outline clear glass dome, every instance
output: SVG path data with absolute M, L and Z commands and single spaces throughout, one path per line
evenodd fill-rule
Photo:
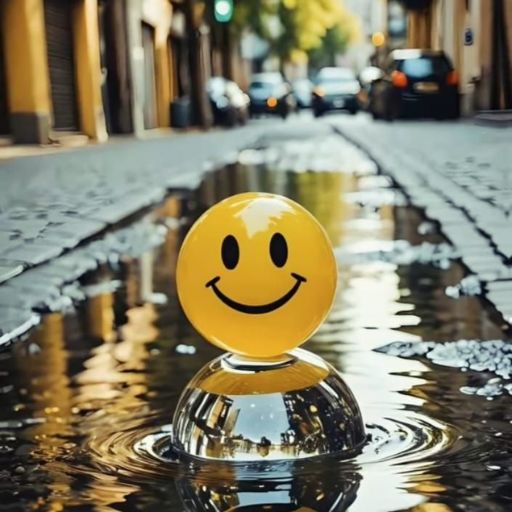
M 180 399 L 173 420 L 173 447 L 179 452 L 204 459 L 241 461 L 297 459 L 327 454 L 338 453 L 344 457 L 351 457 L 361 449 L 366 439 L 362 417 L 354 396 L 337 371 L 320 358 L 306 351 L 298 349 L 284 356 L 263 360 L 252 360 L 226 354 L 214 360 L 201 369 L 187 386 Z

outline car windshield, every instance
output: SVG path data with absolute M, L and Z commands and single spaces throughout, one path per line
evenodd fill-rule
M 352 70 L 348 69 L 334 69 L 332 70 L 328 70 L 320 71 L 316 78 L 316 84 L 327 83 L 352 81 L 356 80 L 355 75 Z
M 450 69 L 449 63 L 442 57 L 435 58 L 429 57 L 419 57 L 421 58 L 407 59 L 402 62 L 401 71 L 412 78 L 424 78 L 429 76 L 446 74 Z
M 276 84 L 275 82 L 261 81 L 253 81 L 250 85 L 251 90 L 252 89 L 265 89 L 274 87 Z

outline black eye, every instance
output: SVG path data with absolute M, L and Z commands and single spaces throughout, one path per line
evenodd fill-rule
M 234 269 L 238 263 L 240 254 L 239 247 L 238 243 L 235 237 L 231 235 L 227 235 L 224 239 L 222 243 L 221 253 L 222 255 L 222 260 L 226 268 L 230 270 Z
M 288 250 L 287 243 L 283 235 L 279 233 L 275 233 L 272 237 L 270 243 L 270 255 L 273 262 L 277 267 L 283 267 L 286 263 L 288 256 Z

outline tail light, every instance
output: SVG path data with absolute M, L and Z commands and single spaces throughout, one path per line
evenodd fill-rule
M 276 98 L 274 97 L 269 97 L 267 100 L 267 106 L 270 108 L 274 108 L 276 107 L 278 102 Z
M 396 70 L 392 72 L 391 77 L 393 86 L 397 88 L 403 88 L 407 87 L 408 83 L 408 81 L 407 76 L 402 72 Z
M 446 80 L 447 84 L 451 86 L 457 86 L 459 83 L 459 76 L 457 72 L 456 71 L 452 71 L 448 73 Z

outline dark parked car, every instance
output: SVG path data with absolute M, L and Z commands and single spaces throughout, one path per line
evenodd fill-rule
M 459 78 L 450 61 L 444 52 L 427 50 L 395 50 L 391 55 L 383 77 L 373 82 L 370 90 L 369 109 L 375 118 L 384 118 L 389 120 L 399 117 L 417 117 L 456 118 L 460 116 Z
M 311 107 L 313 84 L 308 78 L 304 78 L 293 81 L 292 85 L 293 93 L 295 97 L 297 104 L 298 108 L 302 109 Z
M 249 98 L 239 87 L 235 82 L 226 79 L 222 77 L 212 77 L 207 84 L 207 92 L 212 108 L 215 124 L 219 124 L 227 126 L 233 126 L 238 123 L 243 124 L 248 120 Z
M 282 118 L 286 118 L 290 113 L 296 109 L 296 103 L 290 85 L 286 82 L 281 74 L 277 72 L 268 72 L 254 75 L 249 87 L 250 107 L 251 115 L 260 114 L 279 114 Z
M 320 70 L 317 75 L 314 82 L 315 86 L 313 90 L 312 101 L 313 114 L 317 117 L 322 115 L 326 112 L 332 110 L 348 110 L 351 114 L 355 114 L 359 109 L 358 96 L 360 89 L 360 85 L 353 71 L 349 68 L 333 67 L 327 67 Z

